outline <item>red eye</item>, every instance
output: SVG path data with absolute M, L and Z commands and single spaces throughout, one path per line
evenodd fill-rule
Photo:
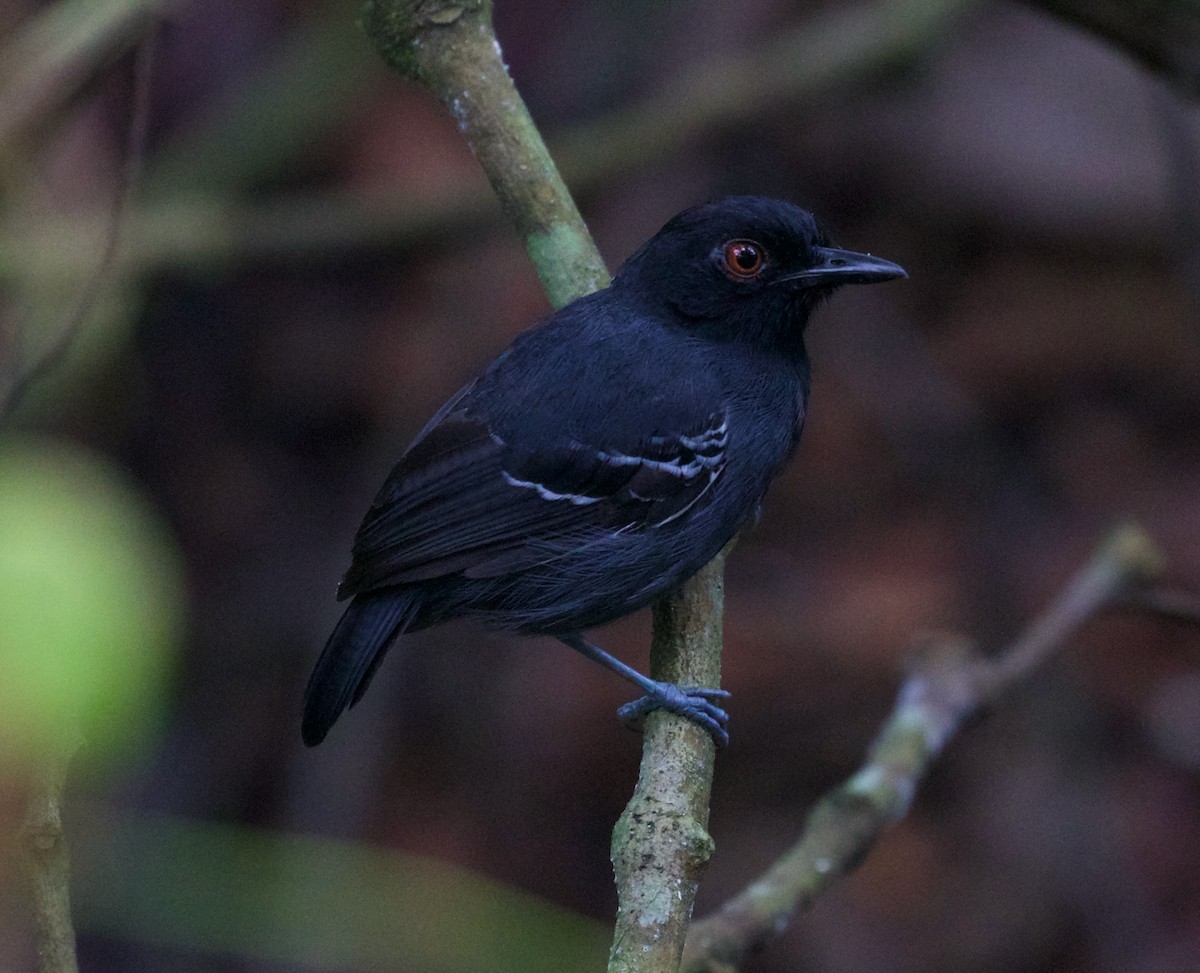
M 733 240 L 726 243 L 723 248 L 723 268 L 733 279 L 746 280 L 755 278 L 763 268 L 766 260 L 766 252 L 760 244 L 750 240 Z

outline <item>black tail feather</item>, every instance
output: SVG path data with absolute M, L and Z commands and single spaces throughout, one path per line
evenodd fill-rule
M 306 691 L 302 724 L 302 740 L 309 747 L 319 744 L 342 713 L 362 697 L 392 641 L 411 623 L 419 605 L 419 592 L 402 588 L 394 588 L 355 596 L 332 632 L 310 678 Z

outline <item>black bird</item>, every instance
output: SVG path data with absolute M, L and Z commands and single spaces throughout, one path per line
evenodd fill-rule
M 811 311 L 842 284 L 878 282 L 907 275 L 893 262 L 833 247 L 811 214 L 787 202 L 743 195 L 696 207 L 677 215 L 625 262 L 608 288 L 578 299 L 525 333 L 441 408 L 403 455 L 367 512 L 353 544 L 352 562 L 338 589 L 338 599 L 353 598 L 329 639 L 308 684 L 302 728 L 304 743 L 318 745 L 344 710 L 359 701 L 391 643 L 401 634 L 464 616 L 517 633 L 550 635 L 637 684 L 646 694 L 620 711 L 627 720 L 661 707 L 693 719 L 722 744 L 728 740 L 722 690 L 676 686 L 648 679 L 586 640 L 581 633 L 639 609 L 684 582 L 720 551 L 753 514 L 800 439 L 810 381 L 803 332 Z

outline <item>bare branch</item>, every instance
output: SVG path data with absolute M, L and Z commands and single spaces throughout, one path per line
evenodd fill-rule
M 608 283 L 608 272 L 533 121 L 510 78 L 492 28 L 490 0 L 366 0 L 362 24 L 384 58 L 395 69 L 433 92 L 445 103 L 482 166 L 506 214 L 521 235 L 552 303 L 557 307 Z
M 123 164 L 115 200 L 108 224 L 98 266 L 84 288 L 76 306 L 50 348 L 36 361 L 16 376 L 11 387 L 0 401 L 0 423 L 9 418 L 33 387 L 63 362 L 111 278 L 120 242 L 124 216 L 142 167 L 150 109 L 153 39 L 152 33 L 144 40 L 137 53 L 134 68 L 134 90 Z
M 715 751 L 712 737 L 698 725 L 659 710 L 648 715 L 638 785 L 613 831 L 612 852 L 619 902 L 617 919 L 608 973 L 674 973 L 678 970 L 699 881 L 714 847 L 707 830 Z M 677 594 L 655 605 L 651 665 L 654 678 L 684 685 L 719 687 L 722 637 L 724 551 Z
M 93 75 L 145 35 L 174 0 L 66 0 L 40 11 L 0 51 L 0 145 L 63 103 Z
M 62 824 L 63 793 L 69 762 L 78 745 L 76 741 L 46 756 L 45 764 L 37 771 L 21 832 L 21 851 L 30 884 L 36 927 L 37 950 L 40 973 L 77 973 L 74 933 L 71 916 L 69 889 L 69 855 Z
M 1127 593 L 1143 586 L 1162 572 L 1165 562 L 1151 539 L 1137 527 L 1126 525 L 1115 530 L 1100 546 L 1091 559 L 1047 610 L 1033 622 L 1022 636 L 1005 651 L 992 659 L 982 660 L 973 668 L 977 699 L 974 706 L 988 702 L 1026 677 L 1063 646 L 1067 637 L 1083 623 Z
M 809 907 L 834 881 L 856 868 L 887 828 L 903 817 L 931 763 L 951 739 L 965 718 L 1031 674 L 1084 622 L 1161 572 L 1161 559 L 1150 539 L 1136 527 L 1126 526 L 1115 530 L 1051 605 L 1014 644 L 994 657 L 983 657 L 963 640 L 944 636 L 926 639 L 900 692 L 891 715 L 874 742 L 862 768 L 844 784 L 820 800 L 809 813 L 801 839 L 765 873 L 709 917 L 692 924 L 682 968 L 692 973 L 728 973 L 738 968 L 745 955 L 782 931 L 796 911 Z
M 1200 625 L 1200 597 L 1190 592 L 1158 588 L 1150 588 L 1129 592 L 1113 605 L 1113 609 L 1154 615 L 1160 618 L 1188 625 Z

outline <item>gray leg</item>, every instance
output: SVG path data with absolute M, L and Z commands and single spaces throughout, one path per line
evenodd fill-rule
M 718 746 L 728 745 L 729 737 L 726 727 L 729 719 L 728 713 L 713 701 L 728 698 L 730 694 L 727 690 L 698 687 L 681 687 L 672 683 L 656 681 L 642 674 L 577 634 L 558 637 L 562 642 L 586 657 L 606 667 L 641 688 L 645 695 L 621 707 L 617 715 L 628 725 L 638 727 L 648 713 L 656 709 L 664 709 L 687 718 L 709 732 Z

